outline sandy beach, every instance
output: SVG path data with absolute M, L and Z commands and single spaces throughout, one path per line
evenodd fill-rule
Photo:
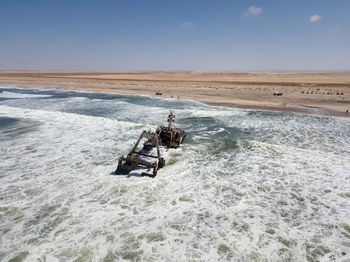
M 0 71 L 0 84 L 8 86 L 31 87 L 36 86 L 52 88 L 78 89 L 102 92 L 112 92 L 124 94 L 142 94 L 156 96 L 156 92 L 160 97 L 171 98 L 191 99 L 212 105 L 233 107 L 249 109 L 259 109 L 277 111 L 288 111 L 349 117 L 350 105 L 350 71 L 314 72 L 200 72 L 196 71 L 188 72 L 134 71 Z

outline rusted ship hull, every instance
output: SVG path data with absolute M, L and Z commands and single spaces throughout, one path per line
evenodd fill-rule
M 128 174 L 134 170 L 140 168 L 146 168 L 153 171 L 152 173 L 148 173 L 144 172 L 140 174 L 143 176 L 155 177 L 159 169 L 165 165 L 165 160 L 161 157 L 159 147 L 162 146 L 168 148 L 178 148 L 184 140 L 186 136 L 186 132 L 179 128 L 172 127 L 172 123 L 174 123 L 175 116 L 171 111 L 168 117 L 168 127 L 162 126 L 158 127 L 155 132 L 151 132 L 143 131 L 133 148 L 130 152 L 126 157 L 121 156 L 118 161 L 118 165 L 115 174 Z M 143 138 L 147 139 L 143 144 L 142 150 L 136 151 Z

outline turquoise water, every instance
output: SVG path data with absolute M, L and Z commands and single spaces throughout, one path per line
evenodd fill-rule
M 0 95 L 0 260 L 35 261 L 117 261 L 129 260 L 150 261 L 306 261 L 337 261 L 350 258 L 350 119 L 335 117 L 211 107 L 192 101 L 112 94 L 36 88 L 1 87 Z M 176 113 L 176 124 L 188 132 L 185 142 L 179 149 L 163 150 L 167 163 L 156 178 L 111 175 L 117 166 L 117 157 L 127 153 L 143 130 L 155 129 L 157 125 L 165 123 L 170 108 Z

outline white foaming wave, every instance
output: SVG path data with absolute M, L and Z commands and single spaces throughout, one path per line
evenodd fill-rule
M 108 122 L 110 126 L 114 126 L 126 128 L 135 127 L 139 127 L 142 125 L 134 123 L 115 120 L 109 119 L 102 117 L 90 116 L 71 113 L 67 113 L 54 111 L 46 111 L 42 110 L 26 109 L 15 107 L 0 105 L 0 115 L 9 117 L 22 118 L 28 118 L 41 121 L 45 121 L 49 120 L 54 121 L 66 121 L 73 122 L 77 120 L 77 119 L 81 120 L 85 120 L 86 123 L 89 122 L 91 123 L 99 121 Z M 85 100 L 85 98 L 75 98 L 75 100 Z M 154 126 L 149 125 L 144 128 L 149 128 Z
M 0 106 L 3 115 L 42 121 L 42 125 L 37 133 L 30 133 L 17 139 L 18 143 L 8 144 L 12 151 L 7 153 L 10 158 L 2 164 L 9 167 L 8 177 L 2 180 L 4 187 L 9 188 L 7 192 L 8 199 L 21 198 L 22 202 L 18 207 L 17 214 L 24 217 L 18 221 L 19 228 L 12 228 L 10 234 L 22 231 L 25 237 L 8 240 L 17 247 L 19 251 L 29 251 L 28 260 L 40 257 L 44 254 L 49 254 L 61 258 L 67 256 L 71 258 L 82 255 L 84 249 L 94 250 L 91 258 L 102 260 L 109 252 L 117 247 L 121 253 L 118 257 L 127 256 L 122 252 L 129 252 L 132 256 L 132 250 L 126 247 L 127 243 L 124 235 L 130 232 L 131 236 L 142 236 L 150 241 L 155 237 L 163 237 L 157 228 L 149 226 L 147 231 L 142 230 L 143 226 L 140 217 L 134 215 L 137 223 L 133 226 L 128 224 L 129 218 L 125 216 L 134 205 L 137 212 L 146 212 L 145 216 L 149 219 L 156 216 L 160 217 L 167 207 L 159 206 L 159 211 L 147 213 L 147 208 L 142 207 L 143 197 L 151 198 L 149 204 L 156 206 L 161 203 L 154 205 L 153 193 L 157 192 L 158 186 L 152 184 L 155 180 L 151 181 L 147 178 L 136 180 L 123 179 L 123 177 L 111 177 L 107 175 L 116 168 L 116 160 L 112 162 L 112 158 L 119 156 L 121 152 L 125 153 L 139 133 L 140 129 L 130 129 L 122 130 L 119 126 L 123 122 L 96 117 L 83 116 L 74 114 L 17 108 L 5 106 Z M 144 251 L 146 256 L 153 256 L 150 244 Z M 109 244 L 104 241 L 114 235 L 119 239 Z M 73 252 L 69 251 L 69 247 L 78 244 L 78 248 Z M 25 247 L 23 241 L 36 243 Z M 107 204 L 121 198 L 120 205 L 115 203 Z M 15 184 L 18 190 L 12 191 L 10 186 Z M 159 253 L 164 252 L 162 248 L 156 243 Z M 83 241 L 87 235 L 91 236 L 89 242 Z M 23 148 L 29 148 L 30 152 L 24 154 Z M 99 164 L 95 165 L 90 162 L 99 160 Z M 164 189 L 164 179 L 159 187 Z M 57 224 L 53 229 L 48 224 Z M 67 218 L 67 208 L 71 216 Z M 169 257 L 171 249 L 166 249 Z M 104 225 L 110 225 L 107 231 Z M 13 163 L 12 159 L 16 159 L 17 163 Z M 17 172 L 24 167 L 23 172 Z M 129 188 L 129 193 L 123 192 Z M 48 232 L 44 228 L 51 228 Z M 161 196 L 161 191 L 156 194 Z M 22 210 L 27 210 L 24 215 Z M 149 190 L 144 191 L 150 185 Z M 49 243 L 44 239 L 50 239 Z M 114 148 L 114 153 L 110 150 Z M 116 183 L 111 183 L 114 179 Z M 133 217 L 132 212 L 129 217 Z
M 225 128 L 219 128 L 219 129 L 211 131 L 206 131 L 207 133 L 212 135 L 220 133 L 225 131 Z
M 324 151 L 303 149 L 257 141 L 237 141 L 238 148 L 230 147 L 214 148 L 221 143 L 212 144 L 214 139 L 204 139 L 199 134 L 194 140 L 197 144 L 184 144 L 177 150 L 169 150 L 166 164 L 155 179 L 108 175 L 116 168 L 116 158 L 130 149 L 141 130 L 148 126 L 98 117 L 85 116 L 74 114 L 0 106 L 0 112 L 6 116 L 33 119 L 43 122 L 39 131 L 21 136 L 0 147 L 0 152 L 9 158 L 0 164 L 6 168 L 7 177 L 1 181 L 7 197 L 0 200 L 1 207 L 14 209 L 0 222 L 0 228 L 10 228 L 3 238 L 7 245 L 1 247 L 7 254 L 4 260 L 9 260 L 15 253 L 29 251 L 28 260 L 44 259 L 45 255 L 62 260 L 93 260 L 100 261 L 105 259 L 126 260 L 173 260 L 176 252 L 178 260 L 196 259 L 217 261 L 238 260 L 303 260 L 312 253 L 322 252 L 322 248 L 330 250 L 329 254 L 340 260 L 342 248 L 341 243 L 346 240 L 337 229 L 344 223 L 349 225 L 349 207 L 348 198 L 338 195 L 348 191 L 348 175 L 346 171 L 350 169 L 348 155 L 338 156 L 335 151 L 327 155 Z M 216 112 L 215 120 L 229 121 L 231 115 L 223 116 Z M 133 117 L 137 123 L 140 116 L 136 113 Z M 155 115 L 166 109 L 156 109 Z M 252 118 L 249 127 L 257 123 Z M 198 114 L 207 117 L 204 110 Z M 184 110 L 180 112 L 192 115 L 192 107 L 189 114 Z M 138 106 L 136 111 L 147 109 Z M 315 260 L 323 259 L 320 254 Z M 13 206 L 14 199 L 17 207 Z
M 28 89 L 32 89 L 37 87 L 26 87 L 12 86 L 0 86 L 0 89 L 10 89 L 8 88 L 23 90 Z
M 4 186 L 9 188 L 11 184 L 16 184 L 18 191 L 28 195 L 23 200 L 17 212 L 21 215 L 22 211 L 29 209 L 21 220 L 26 229 L 22 231 L 25 237 L 12 239 L 10 243 L 17 243 L 18 250 L 30 251 L 29 260 L 48 254 L 59 257 L 69 256 L 72 260 L 76 256 L 81 256 L 80 251 L 87 248 L 93 249 L 99 247 L 93 255 L 99 261 L 119 244 L 124 246 L 123 241 L 112 244 L 105 244 L 105 237 L 118 236 L 122 233 L 127 233 L 122 229 L 128 229 L 128 219 L 123 218 L 122 223 L 105 231 L 105 225 L 112 225 L 121 219 L 116 211 L 122 212 L 124 208 L 117 205 L 111 205 L 110 208 L 98 210 L 105 197 L 118 197 L 115 193 L 110 196 L 104 193 L 117 189 L 121 186 L 130 186 L 141 183 L 146 187 L 150 182 L 147 178 L 128 182 L 123 179 L 115 184 L 110 182 L 114 178 L 107 175 L 116 167 L 116 160 L 113 165 L 110 158 L 120 155 L 115 152 L 108 153 L 113 143 L 119 150 L 126 150 L 126 144 L 135 139 L 133 133 L 140 132 L 136 130 L 122 130 L 115 124 L 120 122 L 101 118 L 89 117 L 57 112 L 48 112 L 37 110 L 30 110 L 0 106 L 1 111 L 13 117 L 21 117 L 44 121 L 39 133 L 32 133 L 18 139 L 18 144 L 11 144 L 11 158 L 21 155 L 20 161 L 16 164 L 17 168 L 26 167 L 23 173 L 31 172 L 29 181 L 15 171 L 9 172 L 9 178 L 2 180 Z M 35 147 L 35 152 L 23 155 L 22 150 L 30 146 Z M 35 241 L 35 244 L 25 248 L 21 245 L 22 241 Z M 97 159 L 108 159 L 96 166 L 88 164 Z M 52 231 L 44 231 L 50 223 L 58 223 Z M 77 251 L 72 254 L 69 250 L 69 246 L 79 244 Z M 89 242 L 83 241 L 87 234 L 91 236 Z M 6 161 L 3 166 L 12 166 L 11 161 Z M 42 234 L 46 240 L 51 238 L 50 242 L 40 240 Z M 22 228 L 11 228 L 12 232 L 17 232 Z M 39 136 L 44 143 L 35 143 Z M 135 191 L 140 193 L 142 188 L 135 187 Z M 67 217 L 65 209 L 69 209 L 70 216 Z M 51 212 L 52 208 L 59 212 Z M 139 206 L 136 201 L 134 206 Z M 130 205 L 126 201 L 124 205 Z M 129 197 L 134 193 L 130 192 Z M 7 196 L 11 199 L 11 195 Z
M 341 160 L 345 162 L 349 162 L 350 164 L 350 155 L 340 155 L 333 152 L 325 152 L 321 150 L 313 150 L 305 149 L 297 147 L 284 145 L 274 144 L 259 141 L 251 140 L 250 139 L 249 144 L 252 146 L 259 147 L 263 150 L 261 151 L 266 151 L 268 152 L 272 150 L 275 150 L 280 152 L 289 153 L 294 153 L 297 155 L 301 154 L 301 155 L 314 157 L 317 158 L 332 161 L 337 160 Z M 245 142 L 244 140 L 243 143 Z
M 216 157 L 207 155 L 207 161 L 201 161 L 205 156 L 191 153 L 192 157 L 197 159 L 198 164 L 186 162 L 188 170 L 194 170 L 198 177 L 197 183 L 193 181 L 193 185 L 203 184 L 208 190 L 200 196 L 187 188 L 182 190 L 193 196 L 189 199 L 201 199 L 201 204 L 208 203 L 202 208 L 210 212 L 214 211 L 210 207 L 215 207 L 218 216 L 223 218 L 209 222 L 206 227 L 222 229 L 214 233 L 230 250 L 237 254 L 251 254 L 255 252 L 261 258 L 277 260 L 284 256 L 288 256 L 296 260 L 302 260 L 313 250 L 318 248 L 334 250 L 338 255 L 344 247 L 339 243 L 340 239 L 336 234 L 327 235 L 336 227 L 349 223 L 350 207 L 344 198 L 338 196 L 344 192 L 349 192 L 349 186 L 345 183 L 349 178 L 350 160 L 349 156 L 328 155 L 324 152 L 316 152 L 253 141 L 249 141 L 249 145 L 244 145 L 242 151 L 233 157 L 229 158 L 223 153 Z M 313 238 L 320 243 L 317 247 L 313 247 L 307 253 L 303 246 L 308 245 Z M 205 145 L 190 145 L 194 148 L 205 147 Z M 235 257 L 239 259 L 250 259 L 246 257 Z M 180 171 L 180 180 L 184 178 Z M 321 228 L 325 233 L 320 233 Z M 205 149 L 198 152 L 206 152 Z
M 262 141 L 269 141 L 272 143 L 283 145 L 294 145 L 303 148 L 310 148 L 315 150 L 342 152 L 346 154 L 350 153 L 349 140 L 350 142 L 350 119 L 344 118 L 318 116 L 314 115 L 297 115 L 289 114 L 264 117 L 257 114 L 252 117 L 244 117 L 238 118 L 222 117 L 221 119 L 224 124 L 230 127 L 237 127 L 243 130 L 247 130 L 251 134 L 257 137 Z
M 97 207 L 94 199 L 100 198 L 100 184 L 102 180 L 107 188 L 112 185 L 110 174 L 116 167 L 117 162 L 115 158 L 129 149 L 140 132 L 146 125 L 142 125 L 96 117 L 85 116 L 67 113 L 32 110 L 4 106 L 0 106 L 1 115 L 20 118 L 33 119 L 43 122 L 38 132 L 27 134 L 18 138 L 18 143 L 13 141 L 7 145 L 12 151 L 5 152 L 8 159 L 2 163 L 4 167 L 8 167 L 8 176 L 2 179 L 2 184 L 6 190 L 8 199 L 17 198 L 18 200 L 22 199 L 22 204 L 17 201 L 18 207 L 17 214 L 23 214 L 24 219 L 20 219 L 17 224 L 29 229 L 12 228 L 10 233 L 22 231 L 25 237 L 8 240 L 12 243 L 18 243 L 18 250 L 22 250 L 20 246 L 23 241 L 35 241 L 35 244 L 23 250 L 30 252 L 29 259 L 50 253 L 55 256 L 62 257 L 61 250 L 68 249 L 67 243 L 75 244 L 82 241 L 86 234 L 80 235 L 75 231 L 82 227 L 86 230 L 85 226 L 92 226 L 92 230 L 98 230 L 105 215 L 111 216 L 109 212 L 92 211 L 92 206 Z M 100 248 L 96 255 L 101 259 L 107 252 L 104 242 L 104 237 L 92 238 L 92 243 L 96 243 Z M 95 220 L 89 223 L 89 215 L 81 213 L 88 204 L 88 211 L 99 221 L 96 225 Z M 57 220 L 57 224 L 54 230 L 47 233 L 41 229 L 46 228 Z M 42 234 L 47 238 L 51 239 L 55 235 L 56 240 L 49 243 L 40 240 Z M 69 207 L 76 204 L 81 205 L 76 213 Z M 59 232 L 63 229 L 67 232 L 71 232 L 70 236 L 63 234 L 61 239 Z M 52 213 L 51 209 L 57 209 L 59 216 Z M 75 196 L 82 197 L 83 201 L 74 200 Z M 18 190 L 12 191 L 10 185 L 15 185 Z M 63 244 L 62 248 L 56 249 L 55 244 Z M 5 207 L 11 204 L 2 202 L 0 206 Z M 68 218 L 66 209 L 70 210 L 71 218 Z M 6 225 L 6 221 L 1 221 L 1 225 Z M 90 195 L 91 188 L 91 197 L 86 195 L 87 191 Z M 80 226 L 72 227 L 73 223 Z M 57 251 L 52 254 L 52 248 Z M 2 146 L 1 151 L 7 149 Z M 20 161 L 15 164 L 13 160 Z M 27 210 L 24 215 L 22 210 Z M 89 246 L 88 242 L 83 244 Z M 17 171 L 23 169 L 21 173 Z M 76 236 L 75 240 L 72 235 Z
M 230 119 L 242 116 L 245 116 L 247 113 L 239 109 L 227 108 L 218 108 L 206 106 L 205 108 L 196 108 L 190 107 L 186 109 L 175 109 L 173 110 L 177 116 L 177 119 L 183 119 L 185 120 L 191 118 L 212 118 L 220 123 L 220 122 L 224 125 L 226 125 L 227 119 Z M 164 116 L 166 116 L 168 112 L 167 110 L 164 110 Z M 194 127 L 197 131 L 201 130 L 197 127 Z
M 10 89 L 25 90 L 29 90 L 44 91 L 42 92 L 49 91 L 54 91 L 60 93 L 72 92 L 77 93 L 96 93 L 91 91 L 82 89 L 73 89 L 57 88 L 49 87 L 31 86 L 26 86 L 22 87 L 18 86 L 0 86 L 0 89 L 7 89 L 12 88 Z
M 0 93 L 0 98 L 14 98 L 19 99 L 36 98 L 43 98 L 52 97 L 52 95 L 33 94 L 26 94 L 11 92 L 10 92 L 5 91 Z
M 55 145 L 54 141 L 59 138 L 64 139 L 60 144 L 56 145 L 56 150 L 66 151 L 65 146 L 68 151 L 71 146 L 76 146 L 82 142 L 82 152 L 92 157 L 90 148 L 87 152 L 84 148 L 89 145 L 89 149 L 92 144 L 96 144 L 96 148 L 101 148 L 101 150 L 95 153 L 96 158 L 101 162 L 104 158 L 102 148 L 110 147 L 105 143 L 113 143 L 117 145 L 116 150 L 116 154 L 120 154 L 125 152 L 132 147 L 133 141 L 140 133 L 144 129 L 151 129 L 155 127 L 149 125 L 116 120 L 107 118 L 52 111 L 25 109 L 0 105 L 0 115 L 8 117 L 38 121 L 42 124 L 40 130 L 44 129 L 46 133 L 40 134 L 43 138 L 47 136 L 47 140 L 50 144 Z M 35 152 L 37 147 L 44 148 L 49 145 L 36 143 L 30 144 L 28 148 L 34 148 Z M 34 141 L 37 140 L 37 132 L 25 135 Z M 73 160 L 77 157 L 73 155 Z M 11 161 L 10 157 L 7 161 Z M 121 140 L 124 143 L 120 144 Z M 109 149 L 111 153 L 113 151 Z M 117 156 L 111 156 L 114 158 Z

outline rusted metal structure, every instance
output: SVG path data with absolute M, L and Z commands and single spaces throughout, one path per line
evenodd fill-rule
M 168 116 L 168 126 L 160 126 L 157 128 L 155 133 L 159 135 L 161 141 L 161 145 L 165 146 L 169 148 L 178 148 L 183 141 L 186 136 L 186 132 L 183 130 L 179 128 L 172 127 L 172 125 L 175 121 L 175 116 L 171 110 Z
M 177 128 L 171 126 L 175 121 L 175 116 L 171 110 L 168 119 L 168 126 L 158 126 L 155 132 L 143 131 L 133 148 L 130 152 L 126 157 L 122 156 L 119 159 L 118 166 L 114 174 L 128 174 L 132 171 L 138 168 L 143 167 L 147 168 L 148 170 L 153 169 L 153 173 L 151 174 L 144 172 L 141 173 L 142 176 L 146 176 L 155 177 L 159 168 L 162 168 L 165 164 L 165 160 L 161 156 L 159 147 L 162 146 L 168 148 L 178 148 L 183 141 L 186 136 L 186 132 L 184 130 Z M 143 147 L 139 152 L 137 149 L 143 138 L 148 139 L 143 143 Z
M 155 177 L 159 168 L 163 167 L 165 164 L 165 160 L 161 157 L 159 149 L 159 140 L 158 135 L 152 132 L 143 131 L 133 148 L 130 152 L 126 157 L 122 156 L 120 157 L 118 162 L 118 166 L 114 174 L 128 174 L 132 171 L 139 167 L 145 167 L 149 169 L 153 169 L 153 173 L 151 174 L 144 172 L 140 175 L 145 176 Z M 154 144 L 156 149 L 156 155 L 154 155 L 149 151 L 153 150 L 153 145 L 152 147 L 148 147 L 144 145 L 143 149 L 139 151 L 136 151 L 140 143 L 143 138 L 149 139 L 145 142 L 151 141 L 155 143 Z

